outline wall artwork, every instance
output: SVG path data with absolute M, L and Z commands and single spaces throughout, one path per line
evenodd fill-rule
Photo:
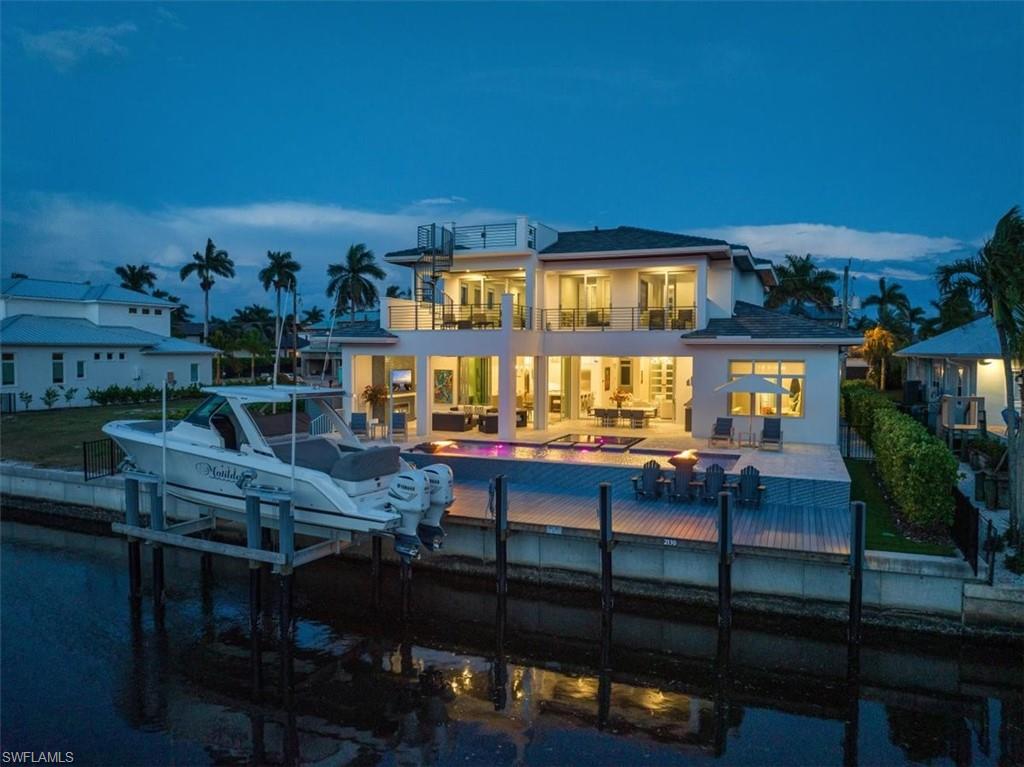
M 610 391 L 611 385 L 611 367 L 605 367 L 603 377 L 603 387 L 605 392 Z
M 434 402 L 441 404 L 451 404 L 453 401 L 453 385 L 454 375 L 452 370 L 434 370 Z

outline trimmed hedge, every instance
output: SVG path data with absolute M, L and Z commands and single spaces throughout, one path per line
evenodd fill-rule
M 847 420 L 855 426 L 874 451 L 880 475 L 907 520 L 916 526 L 938 532 L 943 531 L 952 524 L 954 506 L 952 491 L 957 482 L 958 462 L 943 442 L 932 435 L 916 420 L 898 410 L 892 401 L 871 387 L 861 382 L 850 382 L 843 385 L 843 407 Z

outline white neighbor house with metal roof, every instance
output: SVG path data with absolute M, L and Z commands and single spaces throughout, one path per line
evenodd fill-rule
M 32 395 L 30 409 L 45 408 L 41 397 L 50 386 L 61 392 L 55 408 L 67 406 L 63 392 L 76 388 L 71 406 L 88 405 L 87 388 L 100 389 L 114 385 L 134 387 L 159 386 L 166 380 L 181 386 L 212 381 L 212 365 L 215 349 L 171 336 L 171 313 L 175 304 L 113 285 L 99 285 L 15 277 L 3 279 L 0 291 L 0 349 L 2 356 L 0 391 L 4 412 L 25 407 L 19 396 L 23 392 Z
M 786 442 L 836 444 L 839 423 L 839 382 L 844 349 L 863 340 L 853 331 L 763 308 L 765 291 L 777 281 L 771 261 L 754 257 L 748 248 L 719 240 L 632 227 L 561 232 L 522 217 L 512 222 L 471 226 L 428 224 L 418 228 L 416 247 L 386 254 L 387 262 L 409 268 L 412 299 L 386 298 L 379 329 L 340 327 L 340 387 L 353 394 L 347 407 L 364 409 L 358 396 L 368 384 L 391 386 L 393 407 L 409 414 L 411 432 L 422 436 L 454 431 L 480 431 L 503 440 L 530 437 L 524 431 L 594 431 L 602 428 L 602 410 L 643 412 L 643 421 L 634 420 L 637 436 L 668 434 L 707 438 L 717 417 L 734 417 L 736 431 L 759 433 L 764 417 L 781 417 Z M 728 394 L 715 388 L 750 372 L 772 380 L 788 394 Z M 616 422 L 621 428 L 629 418 L 619 415 Z

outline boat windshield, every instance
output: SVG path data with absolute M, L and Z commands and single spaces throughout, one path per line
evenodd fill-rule
M 210 428 L 210 419 L 226 402 L 225 398 L 219 395 L 211 395 L 186 417 L 185 421 L 197 426 L 205 428 Z

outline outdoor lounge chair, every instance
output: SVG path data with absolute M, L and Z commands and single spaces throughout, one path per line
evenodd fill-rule
M 693 329 L 695 325 L 693 309 L 688 308 L 686 309 L 677 309 L 676 316 L 672 321 L 672 329 Z
M 603 310 L 590 310 L 586 312 L 586 327 L 598 327 L 602 328 L 609 327 L 610 323 L 605 317 Z
M 730 417 L 718 417 L 713 427 L 712 433 L 708 440 L 709 446 L 714 444 L 716 441 L 723 440 L 727 441 L 729 445 L 733 445 L 735 434 L 734 435 L 733 419 Z
M 783 446 L 783 438 L 781 426 L 781 418 L 768 418 L 766 417 L 763 424 L 760 441 L 760 447 L 764 448 L 768 445 L 775 445 L 781 450 Z
M 641 475 L 631 477 L 636 499 L 638 500 L 642 497 L 657 498 L 661 493 L 663 481 L 660 467 L 656 460 L 651 460 L 643 465 Z
M 397 413 L 392 413 L 391 426 L 391 439 L 397 438 L 408 439 L 408 417 L 406 413 Z
M 674 471 L 667 479 L 667 499 L 677 501 L 687 501 L 692 499 L 695 487 L 700 487 L 703 483 L 694 478 L 694 462 L 687 462 L 676 464 Z
M 730 483 L 729 487 L 734 490 L 737 503 L 759 507 L 766 488 L 761 483 L 759 470 L 752 466 L 748 466 L 741 470 L 738 479 L 735 483 Z
M 358 437 L 365 437 L 368 435 L 367 422 L 367 417 L 365 413 L 359 412 L 352 412 L 349 423 L 351 429 L 354 435 Z
M 703 482 L 703 488 L 701 492 L 701 500 L 714 502 L 717 501 L 718 494 L 725 489 L 725 473 L 723 467 L 718 464 L 712 464 L 705 472 Z
M 648 316 L 648 330 L 664 330 L 666 327 L 666 317 L 664 309 L 650 309 Z

